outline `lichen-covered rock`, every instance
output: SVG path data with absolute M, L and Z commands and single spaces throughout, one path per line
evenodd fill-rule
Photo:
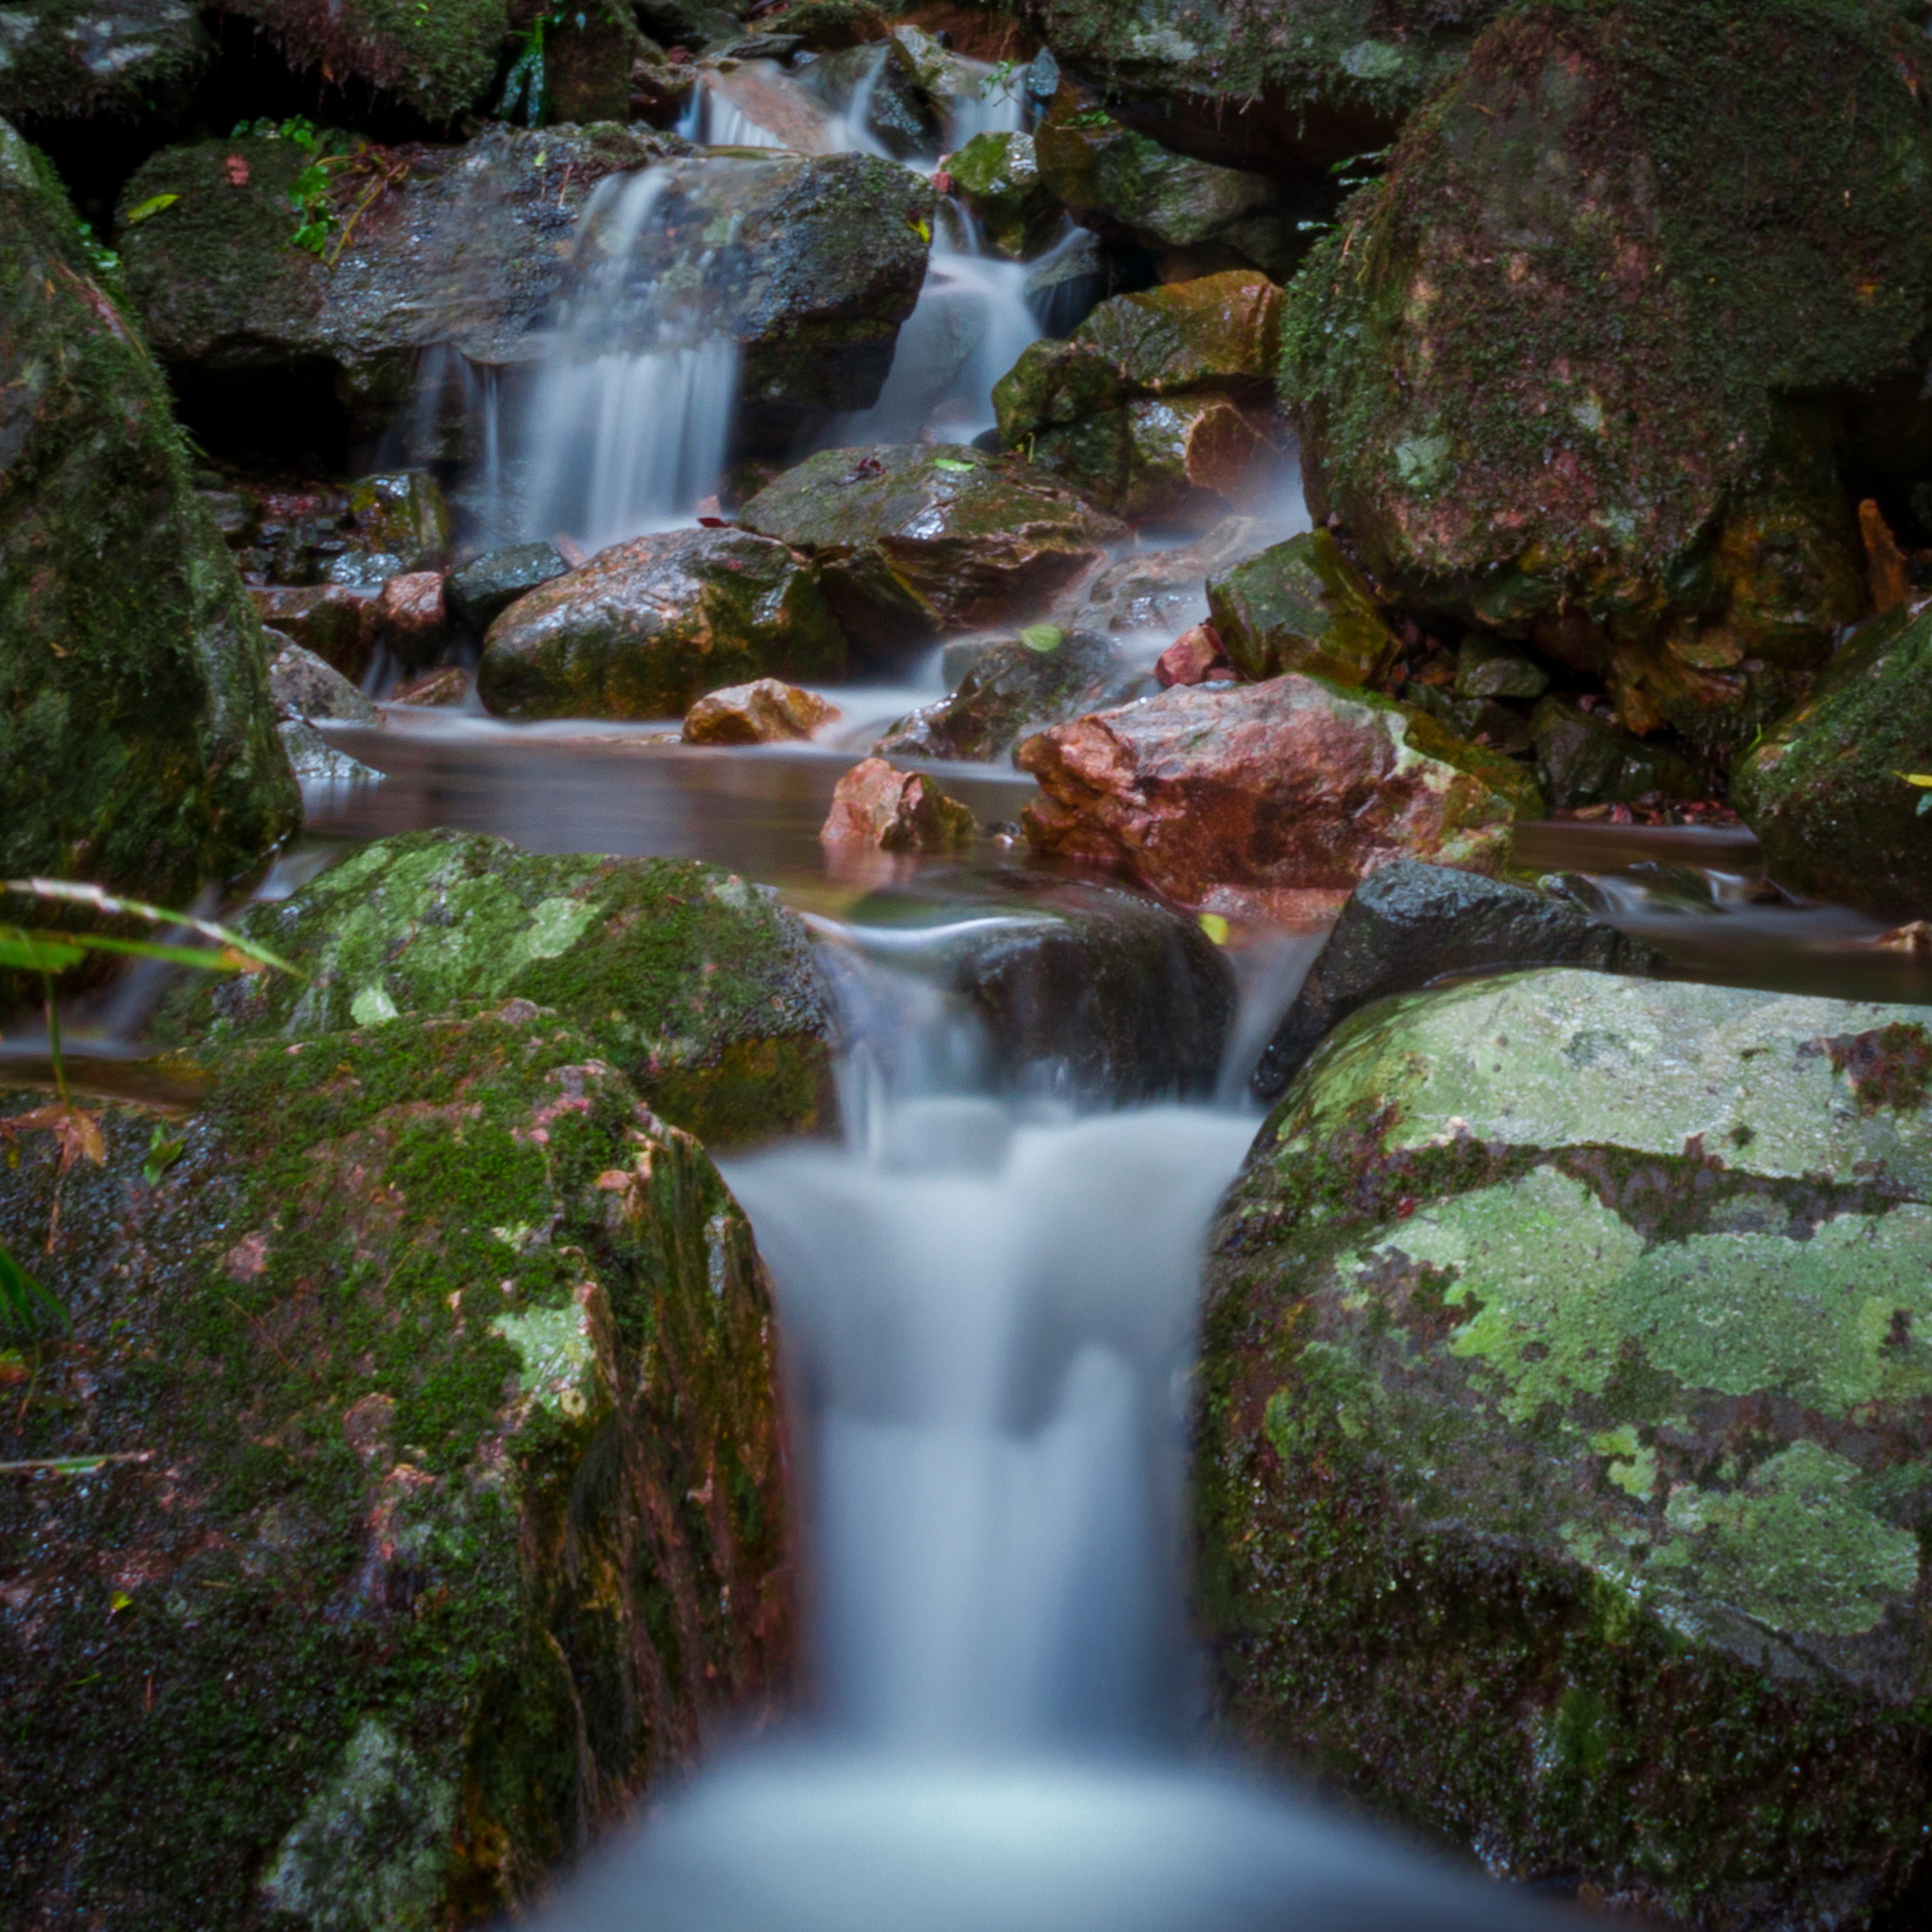
M 865 759 L 840 777 L 819 838 L 835 851 L 899 854 L 945 853 L 972 844 L 978 830 L 971 809 L 948 795 L 926 774 L 900 772 L 881 757 Z
M 1031 136 L 1016 132 L 987 132 L 978 135 L 945 159 L 953 195 L 969 209 L 989 251 L 1007 260 L 1026 261 L 1040 253 L 1055 236 L 1064 212 L 1040 175 Z
M 1129 533 L 1037 468 L 967 447 L 886 447 L 823 451 L 781 475 L 741 508 L 741 524 L 814 557 L 833 608 L 855 644 L 889 655 L 945 634 L 1025 621 Z
M 158 115 L 172 119 L 185 111 L 209 63 L 213 45 L 190 0 L 37 0 L 30 7 L 10 8 L 0 17 L 0 115 L 33 123 L 102 116 L 144 121 Z
M 1807 702 L 1776 724 L 1736 765 L 1732 773 L 1731 800 L 1763 843 L 1768 871 L 1794 890 L 1891 915 L 1932 913 L 1932 824 L 1917 815 L 1918 801 L 1927 794 L 1903 783 L 1902 773 L 1924 773 L 1932 764 L 1932 612 L 1915 616 L 1902 607 L 1871 622 L 1839 651 Z
M 67 199 L 13 130 L 0 121 L 0 876 L 75 875 L 174 905 L 243 871 L 300 824 L 300 800 L 276 731 L 260 625 L 222 538 L 196 495 L 165 386 L 113 294 L 96 278 Z
M 1246 265 L 1278 278 L 1289 274 L 1306 248 L 1296 227 L 1296 208 L 1271 176 L 1225 168 L 1185 155 L 1121 124 L 1102 109 L 1084 105 L 1075 89 L 1066 88 L 1034 132 L 1034 149 L 1041 178 L 1056 200 L 1081 224 L 1114 240 L 1132 242 L 1153 252 L 1165 275 L 1172 281 Z
M 845 668 L 846 641 L 813 568 L 785 545 L 738 528 L 674 530 L 611 546 L 576 570 L 553 580 L 511 605 L 489 629 L 479 667 L 478 689 L 487 708 L 521 719 L 566 716 L 647 719 L 678 715 L 706 692 L 770 674 L 790 678 L 835 676 Z
M 415 1018 L 289 1042 L 229 1041 L 197 1057 L 206 1099 L 185 1122 L 116 1105 L 103 1111 L 106 1165 L 59 1174 L 50 1136 L 26 1136 L 0 1173 L 0 1236 L 66 1304 L 72 1331 L 44 1344 L 36 1385 L 0 1413 L 1 1690 L 9 1713 L 5 1829 L 15 1902 L 135 1927 L 282 1925 L 314 1932 L 434 1932 L 522 1904 L 654 1783 L 689 1764 L 710 1724 L 762 1718 L 782 1695 L 793 1651 L 783 1432 L 770 1294 L 745 1220 L 697 1143 L 652 1114 L 587 1038 L 527 1001 L 461 1019 Z
M 1025 734 L 1110 701 L 1109 687 L 1125 680 L 1138 686 L 1145 675 L 1139 667 L 1124 664 L 1112 641 L 1101 634 L 1044 625 L 1029 627 L 1032 637 L 995 641 L 979 650 L 954 692 L 901 720 L 876 747 L 881 755 L 988 761 L 1009 753 Z
M 1922 1871 L 1932 1770 L 1922 1689 L 1928 1663 L 1921 1552 L 1932 1484 L 1924 1325 L 1932 1316 L 1932 1012 L 1553 971 L 1400 999 L 1358 1013 L 1308 1065 L 1261 1134 L 1218 1223 L 1210 1263 L 1196 1473 L 1204 1611 L 1218 1648 L 1221 1709 L 1248 1739 L 1324 1768 L 1368 1803 L 1473 1849 L 1499 1876 L 1558 1876 L 1689 1927 L 1866 1926 Z
M 1292 670 L 1353 687 L 1378 685 L 1401 649 L 1367 583 L 1325 528 L 1303 534 L 1207 579 L 1205 592 L 1213 627 L 1228 657 L 1243 677 L 1256 682 Z
M 1561 966 L 1651 978 L 1663 971 L 1663 960 L 1655 949 L 1564 899 L 1513 882 L 1437 866 L 1399 860 L 1378 869 L 1355 889 L 1262 1055 L 1251 1083 L 1257 1098 L 1272 1103 L 1325 1039 L 1355 1012 L 1378 1000 L 1440 983 L 1540 966 Z
M 222 0 L 218 10 L 255 20 L 295 68 L 318 66 L 338 81 L 350 75 L 408 104 L 433 122 L 448 122 L 470 109 L 481 108 L 492 88 L 513 23 L 512 0 L 437 0 L 430 6 L 407 0 Z
M 1557 810 L 1603 803 L 1632 802 L 1655 793 L 1685 799 L 1701 798 L 1709 792 L 1709 774 L 1667 745 L 1637 740 L 1603 718 L 1554 695 L 1544 698 L 1529 718 L 1529 736 L 1535 747 L 1537 773 L 1549 805 Z
M 169 147 L 149 158 L 129 181 L 118 208 L 123 281 L 156 352 L 174 371 L 212 380 L 239 372 L 327 368 L 358 429 L 377 435 L 411 395 L 422 351 L 447 342 L 475 364 L 495 367 L 527 361 L 568 272 L 569 241 L 588 195 L 607 176 L 641 168 L 667 151 L 666 139 L 647 129 L 607 126 L 521 130 L 496 125 L 461 148 L 411 143 L 356 164 L 368 204 L 324 260 L 291 243 L 299 220 L 287 196 L 311 156 L 294 141 L 252 136 Z M 176 197 L 130 227 L 127 216 L 166 195 Z M 412 461 L 456 451 L 411 450 Z
M 1858 529 L 1834 455 L 1868 387 L 1910 375 L 1895 415 L 1911 418 L 1932 289 L 1932 134 L 1921 105 L 1920 42 L 1882 10 L 1828 0 L 1783 0 L 1740 17 L 1705 0 L 1626 0 L 1583 8 L 1551 3 L 1510 9 L 1483 36 L 1466 68 L 1403 132 L 1384 183 L 1357 198 L 1298 279 L 1291 299 L 1281 393 L 1301 429 L 1311 509 L 1340 516 L 1363 561 L 1390 591 L 1537 644 L 1573 668 L 1606 680 L 1625 722 L 1641 733 L 1666 723 L 1714 753 L 1728 754 L 1798 697 L 1841 627 L 1868 607 Z
M 1507 865 L 1514 820 L 1540 815 L 1541 802 L 1527 773 L 1506 759 L 1456 741 L 1431 719 L 1388 700 L 1291 674 L 1258 685 L 1182 687 L 1048 730 L 1020 745 L 1014 761 L 1037 777 L 1045 795 L 1025 808 L 1026 833 L 1039 852 L 1129 872 L 1181 905 L 1239 915 L 1293 920 L 1333 913 L 1362 877 L 1398 858 L 1419 858 L 1492 873 Z
M 809 740 L 819 728 L 841 716 L 838 707 L 813 693 L 767 677 L 746 684 L 712 691 L 692 706 L 684 719 L 681 739 L 687 743 L 736 745 Z
M 1237 165 L 1318 169 L 1385 146 L 1398 123 L 1464 58 L 1475 32 L 1505 0 L 1278 0 L 1264 8 L 1233 0 L 1196 0 L 1182 13 L 1156 12 L 1126 0 L 1030 0 L 1026 11 L 1062 63 L 1104 87 L 1117 114 L 1185 152 Z
M 520 998 L 560 1012 L 633 1082 L 654 1112 L 714 1145 L 825 1128 L 833 1120 L 829 1006 L 803 928 L 769 893 L 717 868 L 691 861 L 536 856 L 490 837 L 436 831 L 381 840 L 321 874 L 287 900 L 249 909 L 237 923 L 300 968 L 306 980 L 258 975 L 196 992 L 164 1008 L 156 1031 L 163 1040 L 263 1036 L 292 1040 Z

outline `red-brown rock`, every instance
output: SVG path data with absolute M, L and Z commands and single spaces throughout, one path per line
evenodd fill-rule
M 1225 648 L 1212 623 L 1203 622 L 1186 631 L 1163 653 L 1154 666 L 1154 676 L 1164 687 L 1200 685 L 1219 671 L 1232 675 Z
M 377 620 L 391 647 L 402 662 L 415 667 L 433 661 L 447 637 L 448 621 L 444 574 L 437 571 L 422 571 L 390 577 L 383 584 L 376 607 Z
M 364 590 L 332 583 L 315 586 L 250 586 L 249 592 L 263 624 L 281 632 L 315 654 L 353 682 L 361 682 L 374 654 L 376 633 L 375 600 Z
M 881 758 L 867 758 L 841 777 L 820 837 L 826 846 L 901 853 L 949 852 L 971 842 L 977 829 L 971 810 L 949 797 L 924 774 L 900 772 Z
M 1181 904 L 1251 919 L 1299 920 L 1332 911 L 1361 879 L 1389 861 L 1412 857 L 1492 873 L 1507 862 L 1513 820 L 1542 811 L 1534 784 L 1520 766 L 1452 739 L 1432 719 L 1398 704 L 1296 674 L 1256 685 L 1178 688 L 1050 729 L 1022 745 L 1016 761 L 1038 778 L 1045 794 L 1024 813 L 1028 840 L 1039 852 L 1127 871 Z
M 841 716 L 838 707 L 811 692 L 777 679 L 767 678 L 711 692 L 699 700 L 686 714 L 681 736 L 687 744 L 738 745 L 808 740 L 820 727 Z

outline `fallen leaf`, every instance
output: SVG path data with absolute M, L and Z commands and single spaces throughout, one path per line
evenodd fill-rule
M 246 160 L 239 155 L 231 153 L 225 160 L 224 166 L 230 185 L 239 188 L 248 184 L 249 178 L 249 167 Z
M 70 1104 L 56 1102 L 27 1113 L 0 1119 L 0 1131 L 12 1135 L 21 1132 L 46 1131 L 54 1134 L 61 1148 L 60 1172 L 63 1174 L 76 1159 L 84 1157 L 96 1165 L 104 1165 L 106 1153 L 100 1118 Z

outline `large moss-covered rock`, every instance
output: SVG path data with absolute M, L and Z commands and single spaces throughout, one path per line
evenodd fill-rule
M 822 1128 L 833 1119 L 829 1003 L 801 926 L 767 891 L 695 861 L 536 855 L 486 836 L 435 831 L 379 840 L 322 873 L 287 900 L 251 909 L 238 922 L 308 977 L 254 976 L 196 993 L 165 1012 L 156 1031 L 163 1040 L 267 1036 L 291 1041 L 519 998 L 561 1012 L 629 1078 L 657 1113 L 715 1145 Z
M 1932 133 L 1921 104 L 1920 48 L 1901 17 L 1847 0 L 1775 0 L 1744 17 L 1710 0 L 1552 1 L 1510 9 L 1483 37 L 1464 72 L 1405 129 L 1382 184 L 1355 200 L 1294 286 L 1282 390 L 1302 432 L 1311 503 L 1318 521 L 1338 513 L 1371 572 L 1396 593 L 1524 638 L 1610 686 L 1627 724 L 1642 732 L 1666 723 L 1716 750 L 1735 748 L 1791 701 L 1866 600 L 1857 529 L 1833 455 L 1858 389 L 1915 372 L 1932 291 Z
M 165 902 L 188 904 L 202 887 L 244 870 L 300 824 L 300 799 L 276 732 L 261 627 L 219 532 L 196 496 L 164 384 L 110 289 L 96 276 L 69 203 L 24 143 L 0 122 L 0 876 L 77 875 Z
M 216 10 L 238 14 L 258 23 L 295 68 L 317 66 L 336 81 L 352 76 L 411 106 L 431 121 L 444 122 L 486 103 L 513 23 L 528 25 L 529 10 L 515 8 L 510 0 L 222 0 Z
M 328 260 L 292 244 L 301 217 L 289 207 L 289 192 L 312 157 L 294 141 L 254 136 L 169 147 L 153 156 L 130 179 L 119 203 L 119 239 L 126 289 L 156 350 L 195 401 L 200 386 L 249 373 L 329 369 L 337 394 L 362 432 L 375 435 L 411 395 L 422 352 L 447 342 L 474 364 L 502 368 L 535 355 L 534 334 L 566 282 L 574 223 L 591 192 L 607 176 L 646 166 L 666 148 L 650 129 L 613 127 L 518 130 L 497 125 L 461 148 L 412 143 L 354 164 L 355 224 L 327 243 Z M 415 460 L 456 450 L 412 450 Z
M 1219 1649 L 1221 1708 L 1248 1738 L 1325 1769 L 1377 1806 L 1471 1848 L 1499 1875 L 1557 1877 L 1694 1927 L 1864 1926 L 1922 1869 L 1931 1787 L 1921 1545 L 1932 1525 L 1932 1012 L 1550 971 L 1393 1001 L 1359 1012 L 1308 1066 L 1262 1132 L 1212 1238 L 1196 1477 L 1205 1612 Z
M 517 718 L 575 716 L 647 719 L 678 715 L 704 693 L 768 675 L 793 679 L 835 676 L 845 668 L 846 641 L 812 567 L 783 543 L 730 528 L 670 531 L 611 546 L 578 569 L 543 584 L 510 606 L 489 627 L 478 671 L 478 692 L 489 710 Z
M 184 111 L 208 63 L 212 44 L 190 0 L 37 0 L 30 8 L 10 8 L 0 18 L 0 115 L 36 123 L 104 116 L 131 121 Z
M 1241 675 L 1254 681 L 1295 670 L 1355 687 L 1378 684 L 1400 650 L 1366 581 L 1326 529 L 1304 534 L 1252 556 L 1207 580 L 1205 593 L 1215 630 L 1230 660 Z
M 1465 56 L 1473 34 L 1504 0 L 1278 0 L 1265 8 L 1242 0 L 1194 0 L 1182 13 L 1150 10 L 1130 0 L 1030 0 L 1026 10 L 1063 63 L 1105 86 L 1115 113 L 1173 147 L 1218 163 L 1297 169 L 1322 168 L 1384 146 L 1397 124 Z
M 299 1040 L 226 1041 L 199 1056 L 206 1099 L 185 1122 L 116 1105 L 102 1116 L 106 1165 L 59 1174 L 50 1136 L 26 1135 L 0 1173 L 0 1236 L 66 1304 L 72 1331 L 45 1344 L 32 1389 L 11 1388 L 1 1415 L 0 1687 L 10 1716 L 3 1811 L 11 1896 L 133 1929 L 280 1925 L 315 1932 L 433 1932 L 524 1902 L 654 1783 L 689 1763 L 708 1724 L 763 1716 L 782 1690 L 792 1653 L 784 1448 L 771 1301 L 747 1225 L 698 1145 L 647 1111 L 634 1088 L 554 1013 L 520 1001 L 462 1019 L 415 1018 Z
M 788 544 L 816 559 L 832 606 L 855 643 L 888 655 L 946 634 L 1025 621 L 1129 533 L 1052 478 L 1026 463 L 965 447 L 886 447 L 824 451 L 778 477 L 740 509 L 743 528 Z
M 1917 814 L 1924 793 L 1904 784 L 1902 775 L 1932 770 L 1932 612 L 1915 617 L 1902 608 L 1871 622 L 1837 654 L 1809 700 L 1775 725 L 1733 769 L 1732 800 L 1762 841 L 1771 875 L 1796 890 L 1889 914 L 1932 913 L 1932 824 Z

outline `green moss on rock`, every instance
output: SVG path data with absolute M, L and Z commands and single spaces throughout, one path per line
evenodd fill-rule
M 10 8 L 0 20 L 0 115 L 36 123 L 103 116 L 129 121 L 176 116 L 185 110 L 208 63 L 212 45 L 195 7 L 184 0 L 37 0 L 30 8 Z
M 833 1115 L 829 1003 L 801 926 L 765 890 L 698 861 L 536 855 L 488 836 L 436 831 L 379 840 L 322 873 L 288 900 L 252 909 L 240 923 L 307 974 L 305 982 L 263 974 L 191 993 L 164 1011 L 156 1030 L 162 1039 L 189 1042 L 269 1035 L 292 1040 L 523 999 L 561 1012 L 634 1083 L 656 1112 L 715 1145 L 829 1126 Z
M 276 731 L 260 626 L 221 536 L 196 494 L 164 384 L 115 296 L 95 275 L 71 208 L 22 140 L 0 122 L 0 876 L 75 875 L 180 905 L 248 867 L 300 823 L 299 796 Z
M 0 1456 L 108 1457 L 92 1474 L 11 1475 L 0 1494 L 0 1686 L 10 1723 L 5 1819 L 12 1895 L 61 1900 L 137 1932 L 198 1924 L 416 1932 L 485 1919 L 523 1901 L 653 1782 L 691 1760 L 707 1721 L 768 1709 L 792 1656 L 781 1436 L 769 1293 L 745 1222 L 697 1144 L 643 1109 L 634 1089 L 554 1014 L 517 1002 L 495 1014 L 210 1046 L 199 1059 L 214 1085 L 162 1179 L 143 1178 L 153 1118 L 125 1106 L 105 1110 L 106 1165 L 59 1175 L 51 1147 L 30 1136 L 0 1174 L 0 1238 L 34 1264 L 74 1317 L 27 1398 L 5 1404 Z
M 1348 1020 L 1305 1068 L 1258 1139 L 1213 1238 L 1198 1465 L 1204 1602 L 1219 1649 L 1224 1710 L 1251 1738 L 1314 1763 L 1379 1808 L 1472 1847 L 1498 1874 L 1571 1878 L 1674 1923 L 1702 1927 L 1868 1923 L 1915 1879 L 1932 1786 L 1922 1699 L 1922 1550 L 1931 1530 L 1932 1120 L 1922 1075 L 1932 1060 L 1932 1012 L 1554 971 L 1381 1002 Z
M 1356 199 L 1294 284 L 1281 389 L 1301 428 L 1316 514 L 1339 513 L 1371 570 L 1399 593 L 1537 642 L 1567 663 L 1609 680 L 1624 719 L 1640 731 L 1667 723 L 1712 748 L 1732 749 L 1794 699 L 1865 598 L 1856 532 L 1832 453 L 1856 390 L 1912 368 L 1932 293 L 1932 139 L 1919 98 L 1919 41 L 1861 0 L 1771 0 L 1743 17 L 1711 0 L 1541 0 L 1512 7 L 1488 28 L 1463 70 L 1405 128 L 1384 183 Z
M 1206 593 L 1212 623 L 1232 663 L 1243 677 L 1256 681 L 1291 671 L 1318 676 L 1348 687 L 1377 685 L 1400 649 L 1366 581 L 1344 556 L 1330 532 L 1317 529 L 1271 548 L 1208 580 Z

